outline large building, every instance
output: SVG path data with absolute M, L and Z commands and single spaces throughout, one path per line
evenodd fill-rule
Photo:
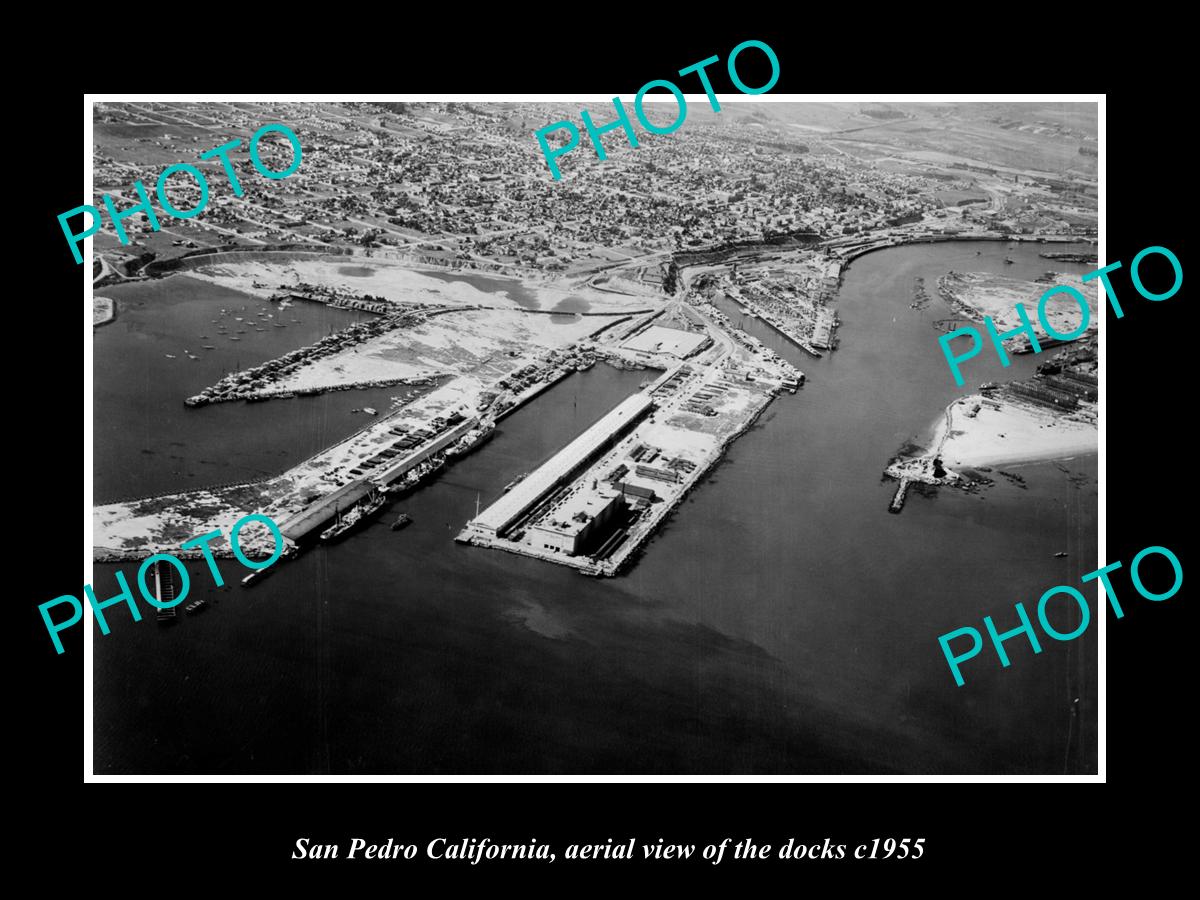
M 580 485 L 547 513 L 536 525 L 529 526 L 527 542 L 539 549 L 547 549 L 571 555 L 577 555 L 616 518 L 623 506 L 622 494 L 605 485 L 593 491 Z
M 681 358 L 686 358 L 700 348 L 709 337 L 703 332 L 692 332 L 657 325 L 653 325 L 623 343 L 624 348 L 640 352 L 654 354 L 667 354 Z

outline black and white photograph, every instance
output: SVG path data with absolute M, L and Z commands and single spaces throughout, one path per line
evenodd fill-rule
M 1109 307 L 1102 267 L 1102 107 L 1095 96 L 1047 100 L 809 99 L 720 87 L 719 103 L 692 78 L 682 91 L 550 99 L 152 100 L 106 96 L 91 103 L 91 199 L 61 220 L 63 253 L 91 277 L 90 473 L 92 596 L 78 593 L 90 662 L 90 756 L 93 776 L 1097 776 L 1101 768 L 1099 598 L 1100 466 L 1100 322 Z M 1137 262 L 1147 292 L 1169 292 L 1175 257 L 1155 251 Z M 71 603 L 45 609 L 47 646 L 67 634 Z M 1170 588 L 1168 559 L 1141 561 L 1150 589 Z M 1129 309 L 1145 303 L 1124 281 L 1121 301 Z

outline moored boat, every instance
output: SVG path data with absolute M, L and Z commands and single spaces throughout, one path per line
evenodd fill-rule
M 320 540 L 326 542 L 336 540 L 344 536 L 357 527 L 367 522 L 369 518 L 380 510 L 386 502 L 386 497 L 382 492 L 372 491 L 364 500 L 354 505 L 346 514 L 337 516 L 333 525 L 321 532 Z

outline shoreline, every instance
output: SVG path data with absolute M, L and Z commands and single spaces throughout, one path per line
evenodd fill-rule
M 948 469 L 1009 466 L 1019 464 L 1045 462 L 1099 452 L 1098 433 L 1094 423 L 1007 400 L 997 401 L 973 393 L 949 404 L 934 429 L 930 457 L 940 457 Z M 1008 440 L 1019 441 L 1020 445 L 1010 448 L 999 442 Z M 973 407 L 979 407 L 973 416 L 965 412 Z
M 1064 244 L 1077 243 L 1097 246 L 1097 241 L 1095 237 L 1064 235 L 1012 236 L 962 234 L 964 235 L 931 235 L 906 238 L 902 235 L 896 240 L 880 238 L 881 242 L 849 250 L 839 257 L 842 264 L 839 274 L 839 279 L 854 261 L 870 253 L 922 243 L 948 243 L 959 241 L 970 243 L 985 242 Z M 820 244 L 820 250 L 835 251 L 841 248 Z

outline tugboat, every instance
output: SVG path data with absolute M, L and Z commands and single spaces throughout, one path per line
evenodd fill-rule
M 391 530 L 395 531 L 403 529 L 413 522 L 412 518 L 407 513 L 401 513 L 392 525 Z
M 330 542 L 342 537 L 358 526 L 365 523 L 369 518 L 381 509 L 386 501 L 385 494 L 373 490 L 363 501 L 357 504 L 346 514 L 337 516 L 335 523 L 320 534 L 320 540 L 324 542 Z

